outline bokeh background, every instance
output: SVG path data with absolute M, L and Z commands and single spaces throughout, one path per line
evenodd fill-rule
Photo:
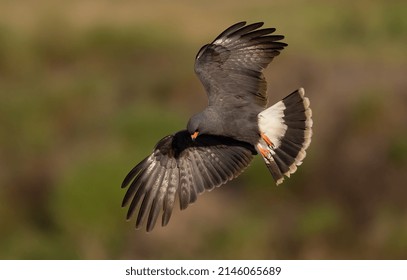
M 181 1 L 0 1 L 0 259 L 321 259 L 407 259 L 407 2 L 394 0 L 328 1 L 319 0 Z M 156 142 L 164 136 L 184 128 L 190 115 L 206 107 L 206 96 L 193 71 L 195 54 L 203 44 L 211 42 L 223 29 L 240 20 L 265 22 L 267 27 L 277 27 L 277 33 L 285 35 L 288 46 L 266 71 L 270 103 L 274 103 L 301 86 L 305 88 L 313 109 L 314 136 L 305 162 L 291 179 L 277 188 L 261 159 L 257 158 L 243 175 L 226 185 L 202 196 L 184 212 L 176 209 L 168 227 L 157 226 L 151 234 L 134 230 L 134 221 L 125 221 L 126 209 L 119 207 L 125 190 L 120 189 L 121 181 L 132 167 L 150 153 Z

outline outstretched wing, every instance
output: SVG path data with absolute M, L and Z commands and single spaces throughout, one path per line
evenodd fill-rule
M 128 220 L 138 207 L 139 211 L 136 222 L 136 228 L 140 228 L 148 214 L 147 231 L 152 230 L 162 209 L 162 225 L 165 226 L 169 221 L 177 195 L 180 202 L 180 208 L 184 209 L 197 199 L 197 195 L 207 190 L 211 190 L 238 176 L 251 162 L 254 149 L 250 144 L 221 136 L 201 135 L 193 142 L 189 133 L 185 130 L 172 135 L 167 136 L 158 142 L 152 154 L 146 158 L 130 171 L 122 183 L 122 189 L 129 185 L 122 204 L 123 207 L 131 201 L 127 215 Z
M 266 87 L 266 82 L 264 77 L 262 71 L 280 52 L 287 44 L 278 41 L 282 40 L 285 37 L 281 35 L 270 35 L 276 30 L 272 28 L 259 29 L 264 23 L 257 23 L 246 25 L 246 22 L 240 22 L 230 27 L 223 32 L 210 44 L 203 46 L 197 55 L 195 63 L 195 71 L 204 86 L 207 93 L 210 105 L 233 104 L 237 106 L 241 106 L 248 103 L 254 103 L 263 107 L 267 104 Z M 233 98 L 235 101 L 230 102 Z

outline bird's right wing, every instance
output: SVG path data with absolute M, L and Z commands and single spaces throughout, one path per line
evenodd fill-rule
M 140 228 L 148 213 L 147 232 L 152 230 L 162 209 L 162 225 L 165 226 L 169 221 L 176 198 L 178 195 L 181 209 L 185 209 L 191 203 L 197 199 L 197 195 L 207 190 L 211 190 L 238 176 L 250 163 L 255 152 L 252 145 L 226 137 L 207 135 L 201 135 L 193 142 L 189 133 L 184 130 L 173 135 L 167 136 L 158 142 L 152 154 L 146 158 L 131 170 L 122 183 L 122 189 L 129 185 L 121 206 L 127 205 L 131 201 L 128 211 L 127 218 L 129 219 L 137 208 L 139 209 L 135 228 Z
M 264 24 L 260 22 L 248 25 L 244 22 L 240 22 L 228 28 L 223 32 L 210 44 L 203 46 L 196 56 L 195 67 L 195 71 L 205 88 L 208 95 L 209 103 L 218 105 L 223 103 L 228 105 L 243 106 L 248 103 L 253 103 L 264 107 L 267 103 L 266 84 L 262 71 L 280 52 L 287 44 L 280 42 L 285 36 L 279 35 L 270 35 L 276 30 L 273 28 L 258 29 Z

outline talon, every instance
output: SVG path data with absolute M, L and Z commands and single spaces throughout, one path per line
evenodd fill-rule
M 269 150 L 265 149 L 259 144 L 258 143 L 257 147 L 259 151 L 263 157 L 269 159 L 271 155 L 271 152 Z
M 274 148 L 274 144 L 272 142 L 268 137 L 266 134 L 262 133 L 261 134 L 262 139 L 267 143 L 267 144 L 270 148 Z

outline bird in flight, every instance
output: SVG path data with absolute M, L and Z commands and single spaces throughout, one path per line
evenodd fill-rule
M 127 220 L 137 211 L 136 228 L 141 228 L 147 218 L 146 231 L 152 231 L 161 212 L 161 223 L 163 227 L 169 222 L 175 202 L 178 196 L 181 210 L 186 209 L 188 205 L 196 201 L 199 194 L 214 189 L 237 177 L 250 163 L 254 155 L 260 154 L 277 185 L 283 182 L 285 176 L 289 177 L 303 161 L 312 136 L 312 115 L 309 99 L 305 97 L 303 88 L 298 89 L 280 101 L 267 108 L 266 80 L 262 72 L 268 65 L 287 45 L 281 41 L 285 36 L 273 34 L 276 28 L 262 28 L 263 22 L 246 25 L 246 22 L 239 22 L 226 29 L 212 43 L 202 46 L 195 59 L 195 71 L 203 85 L 208 97 L 208 106 L 201 112 L 196 114 L 190 118 L 186 129 L 165 137 L 157 143 L 152 153 L 133 168 L 124 179 L 122 188 L 128 187 L 122 203 L 123 207 L 129 204 Z

